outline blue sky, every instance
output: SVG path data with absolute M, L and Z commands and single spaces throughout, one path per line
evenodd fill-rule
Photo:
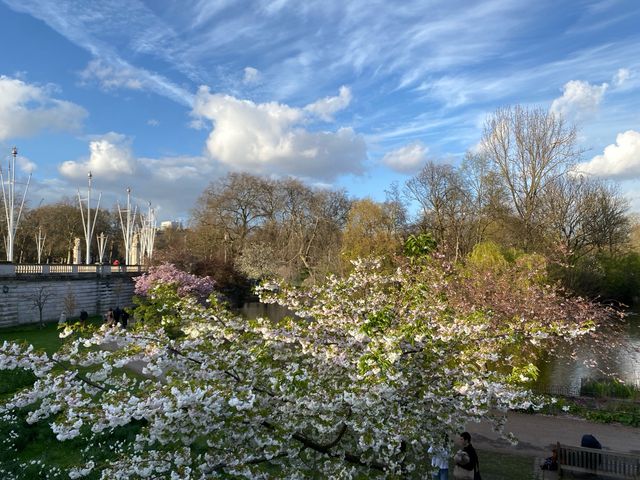
M 293 175 L 311 184 L 344 187 L 354 197 L 370 196 L 381 201 L 391 182 L 404 182 L 428 160 L 456 163 L 478 143 L 485 118 L 498 107 L 511 104 L 546 107 L 579 125 L 584 170 L 618 182 L 636 210 L 640 210 L 640 41 L 640 2 L 633 0 L 568 1 L 526 0 L 445 1 L 281 0 L 266 1 L 8 0 L 0 1 L 0 150 L 5 163 L 13 145 L 18 145 L 22 170 L 33 171 L 29 202 L 53 201 L 85 188 L 87 171 L 93 171 L 95 189 L 103 192 L 103 206 L 124 201 L 128 185 L 140 206 L 153 202 L 160 220 L 187 218 L 193 203 L 210 181 L 233 170 L 273 176 Z

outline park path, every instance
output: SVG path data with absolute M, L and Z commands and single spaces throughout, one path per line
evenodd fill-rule
M 508 412 L 505 432 L 512 432 L 520 442 L 514 447 L 504 440 L 500 440 L 497 433 L 493 432 L 488 422 L 474 423 L 467 425 L 467 430 L 472 434 L 472 441 L 475 446 L 482 449 L 504 452 L 517 453 L 544 458 L 550 455 L 551 447 L 558 442 L 566 444 L 579 446 L 583 434 L 592 434 L 599 440 L 604 449 L 608 449 L 640 455 L 640 428 L 629 427 L 617 424 L 605 424 L 590 422 L 579 418 L 568 416 L 554 416 Z

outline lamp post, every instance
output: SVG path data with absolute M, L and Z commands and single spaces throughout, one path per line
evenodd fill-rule
M 108 235 L 105 235 L 103 231 L 97 237 L 98 244 L 99 262 L 97 263 L 103 264 L 104 262 L 104 255 L 108 238 Z
M 85 264 L 91 264 L 91 242 L 93 235 L 101 198 L 101 193 L 99 196 L 93 219 L 93 223 L 92 225 L 91 210 L 91 199 L 92 177 L 92 173 L 89 171 L 88 176 L 87 210 L 85 217 L 83 206 L 83 200 L 80 196 L 80 192 L 78 189 L 78 197 L 81 213 L 86 245 L 86 257 Z
M 156 223 L 155 212 L 151 206 L 151 202 L 148 203 L 148 212 L 145 218 L 143 215 L 141 233 L 141 242 L 142 258 L 147 260 L 147 264 L 150 264 L 153 254 L 156 230 Z
M 131 188 L 127 187 L 127 206 L 126 210 L 121 209 L 120 205 L 118 203 L 118 209 L 125 248 L 125 265 L 131 265 L 131 253 L 135 224 L 135 219 L 137 212 L 137 206 L 132 213 L 130 199 Z M 126 212 L 126 221 L 123 217 L 123 212 Z
M 43 235 L 41 226 L 39 226 L 38 229 L 38 234 L 35 236 L 37 252 L 37 263 L 41 265 L 41 258 L 44 246 L 46 239 L 46 234 Z
M 6 181 L 4 173 L 0 167 L 0 182 L 2 185 L 2 191 L 5 210 L 5 216 L 7 227 L 7 234 L 5 239 L 6 257 L 8 262 L 13 262 L 13 258 L 14 242 L 17 229 L 21 216 L 31 177 L 31 173 L 29 175 L 20 205 L 16 213 L 15 164 L 18 151 L 15 145 L 12 150 L 11 157 L 8 163 L 7 176 Z M 5 182 L 7 183 L 5 188 Z

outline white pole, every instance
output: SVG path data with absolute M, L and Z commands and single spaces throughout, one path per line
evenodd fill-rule
M 43 237 L 41 225 L 40 227 L 39 225 L 38 231 L 38 235 L 36 236 L 37 258 L 37 263 L 41 265 L 41 257 L 46 239 L 46 233 Z
M 121 213 L 124 212 L 118 204 L 118 208 L 125 249 L 125 265 L 131 265 L 131 253 L 135 223 L 137 212 L 137 206 L 134 210 L 132 216 L 130 198 L 131 189 L 127 187 L 127 198 L 126 219 L 126 223 Z
M 92 224 L 91 211 L 91 197 L 92 173 L 88 172 L 88 184 L 87 207 L 87 214 L 85 218 L 83 207 L 83 203 L 80 196 L 80 192 L 78 189 L 78 198 L 80 207 L 85 237 L 85 247 L 86 249 L 85 264 L 91 264 L 91 243 L 99 210 L 99 208 L 101 197 L 101 193 L 99 196 Z
M 102 233 L 97 237 L 99 254 L 99 263 L 102 264 L 104 260 L 104 255 L 108 238 L 108 236 L 105 236 L 104 232 L 100 232 Z
M 14 241 L 30 182 L 31 174 L 29 175 L 17 215 L 16 210 L 15 195 L 16 191 L 15 186 L 15 165 L 18 152 L 16 147 L 13 147 L 11 157 L 9 161 L 7 176 L 7 181 L 8 185 L 5 189 L 5 177 L 0 167 L 0 182 L 2 185 L 2 191 L 5 210 L 5 218 L 7 226 L 7 235 L 5 239 L 6 257 L 8 262 L 13 262 Z

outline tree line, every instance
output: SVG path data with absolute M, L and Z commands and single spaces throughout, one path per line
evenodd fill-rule
M 189 228 L 181 232 L 168 232 L 159 243 L 160 257 L 200 274 L 223 275 L 255 279 L 276 277 L 295 282 L 315 282 L 331 273 L 344 274 L 350 270 L 352 260 L 365 255 L 381 256 L 391 266 L 409 236 L 427 233 L 434 239 L 440 253 L 451 261 L 462 261 L 479 243 L 492 242 L 505 251 L 543 254 L 549 261 L 551 276 L 577 292 L 631 301 L 633 286 L 625 287 L 628 281 L 619 278 L 621 265 L 640 264 L 633 246 L 637 228 L 629 210 L 629 205 L 615 184 L 585 175 L 577 169 L 583 153 L 577 146 L 577 130 L 559 117 L 545 110 L 516 106 L 499 109 L 486 120 L 481 141 L 476 148 L 468 152 L 459 166 L 431 160 L 414 176 L 402 184 L 391 184 L 386 192 L 386 200 L 352 199 L 344 190 L 315 188 L 295 179 L 269 179 L 245 173 L 232 173 L 211 183 L 202 194 L 194 208 Z
M 214 276 L 223 290 L 247 289 L 251 282 L 266 278 L 283 278 L 294 283 L 317 282 L 330 273 L 345 274 L 351 269 L 351 260 L 368 255 L 383 257 L 391 267 L 410 235 L 431 234 L 441 255 L 452 261 L 461 261 L 479 244 L 490 241 L 506 251 L 543 254 L 549 261 L 551 275 L 576 292 L 631 302 L 640 285 L 640 258 L 634 246 L 639 230 L 629 212 L 629 204 L 614 184 L 581 173 L 577 166 L 584 152 L 577 147 L 577 129 L 546 110 L 517 106 L 498 109 L 486 119 L 480 143 L 467 153 L 459 166 L 430 159 L 417 174 L 402 184 L 389 184 L 384 201 L 350 198 L 346 190 L 313 187 L 293 178 L 271 179 L 245 173 L 231 173 L 210 183 L 194 206 L 188 228 L 160 232 L 156 244 L 155 262 L 168 261 L 194 273 Z M 47 262 L 70 263 L 74 238 L 84 236 L 79 207 L 69 199 L 27 211 L 16 236 L 16 254 L 20 262 L 35 262 L 38 231 L 46 233 L 44 256 Z M 108 259 L 118 258 L 124 252 L 117 209 L 99 211 L 95 232 L 109 234 Z

